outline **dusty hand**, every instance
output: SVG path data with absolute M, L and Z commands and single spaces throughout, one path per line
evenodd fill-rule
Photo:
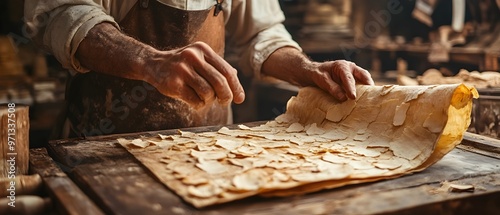
M 213 51 L 207 44 L 201 42 L 197 42 L 182 48 L 169 51 L 161 52 L 160 56 L 156 57 L 155 62 L 153 67 L 155 71 L 156 77 L 150 81 L 162 94 L 175 98 L 180 99 L 195 107 L 200 107 L 216 98 L 222 104 L 227 104 L 232 101 L 238 104 L 243 102 L 245 98 L 244 90 L 239 81 L 237 75 L 237 71 L 222 58 Z
M 356 95 L 356 89 L 355 87 L 356 83 L 370 85 L 374 85 L 373 79 L 368 71 L 356 65 L 352 62 L 344 60 L 338 60 L 321 63 L 313 63 L 314 67 L 313 72 L 311 76 L 312 81 L 318 86 L 328 92 L 336 98 L 342 101 L 346 100 L 348 98 L 355 99 Z

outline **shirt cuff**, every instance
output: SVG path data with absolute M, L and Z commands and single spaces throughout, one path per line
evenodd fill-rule
M 63 67 L 69 69 L 73 74 L 76 72 L 84 73 L 90 70 L 84 67 L 83 67 L 75 57 L 76 52 L 80 43 L 86 36 L 89 31 L 96 25 L 103 22 L 107 22 L 112 23 L 115 27 L 119 28 L 113 17 L 106 14 L 103 9 L 98 7 L 85 5 L 77 5 L 64 8 L 59 8 L 60 12 L 56 12 L 50 23 L 47 27 L 46 34 L 44 37 L 44 44 L 48 44 L 54 55 L 59 61 Z
M 264 30 L 259 33 L 257 37 L 254 38 L 253 45 L 253 49 L 249 49 L 244 55 L 250 56 L 250 65 L 241 65 L 247 68 L 251 68 L 252 76 L 256 78 L 260 78 L 261 71 L 262 65 L 267 58 L 274 52 L 278 49 L 284 47 L 292 47 L 302 51 L 302 50 L 298 43 L 294 41 L 289 33 L 282 24 L 277 24 L 272 27 Z

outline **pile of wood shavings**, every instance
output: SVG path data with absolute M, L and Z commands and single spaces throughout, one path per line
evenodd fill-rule
M 448 119 L 446 115 L 455 91 L 460 87 L 461 93 L 468 93 L 470 98 L 461 102 L 470 114 L 470 101 L 472 92 L 463 86 L 454 85 L 445 87 L 423 87 L 403 88 L 394 86 L 372 87 L 358 87 L 357 99 L 341 103 L 335 101 L 325 93 L 317 89 L 302 89 L 297 97 L 292 98 L 289 102 L 286 113 L 267 123 L 256 127 L 239 126 L 235 129 L 222 128 L 216 132 L 193 133 L 179 130 L 178 134 L 131 140 L 121 138 L 117 141 L 122 145 L 147 167 L 164 183 L 187 201 L 197 207 L 203 207 L 259 194 L 270 195 L 288 195 L 300 192 L 308 192 L 355 183 L 384 179 L 423 169 L 435 162 L 455 146 L 439 145 L 438 138 L 448 132 L 445 128 Z M 442 105 L 430 103 L 425 99 L 438 99 Z M 451 144 L 457 144 L 456 139 L 462 137 L 454 133 Z M 466 127 L 459 119 L 458 128 Z M 436 145 L 441 151 L 435 152 Z

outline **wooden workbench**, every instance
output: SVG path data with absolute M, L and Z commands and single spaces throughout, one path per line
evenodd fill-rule
M 71 214 L 206 214 L 214 215 L 227 214 L 392 214 L 500 214 L 500 149 L 500 141 L 468 133 L 460 145 L 437 163 L 424 171 L 394 179 L 345 187 L 297 196 L 274 198 L 255 197 L 201 209 L 193 208 L 165 186 L 157 181 L 147 169 L 116 142 L 117 137 L 135 137 L 174 133 L 175 130 L 162 131 L 55 141 L 46 148 L 32 149 L 30 153 L 30 164 L 31 172 L 41 174 L 47 191 L 53 199 L 55 206 L 59 212 Z M 469 184 L 475 187 L 474 192 L 451 192 L 439 190 L 443 181 L 447 181 L 457 184 Z M 194 132 L 213 131 L 220 127 L 203 127 L 199 128 L 186 129 Z

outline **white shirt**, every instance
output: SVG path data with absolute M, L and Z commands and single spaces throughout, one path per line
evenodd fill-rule
M 25 21 L 31 35 L 35 41 L 39 41 L 44 49 L 52 53 L 65 68 L 79 72 L 86 72 L 90 70 L 83 67 L 75 57 L 75 53 L 80 43 L 94 26 L 103 22 L 109 22 L 120 28 L 117 23 L 121 21 L 138 0 L 25 0 Z M 223 0 L 223 7 L 228 45 L 240 56 L 239 66 L 242 71 L 248 75 L 259 76 L 262 64 L 274 51 L 281 47 L 290 46 L 302 50 L 299 46 L 291 37 L 282 24 L 285 18 L 277 0 Z M 215 5 L 215 0 L 156 0 L 162 3 L 182 10 L 205 10 Z

